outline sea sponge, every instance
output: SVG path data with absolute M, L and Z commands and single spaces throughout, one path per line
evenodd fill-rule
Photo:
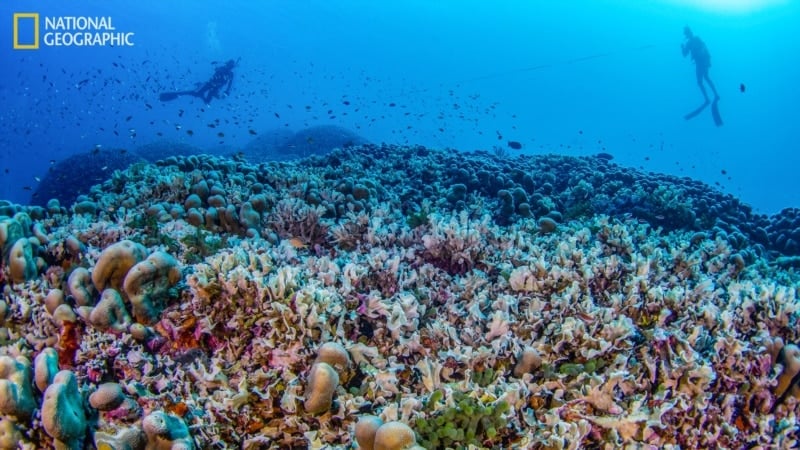
M 62 370 L 56 374 L 51 385 L 45 391 L 41 409 L 42 423 L 47 434 L 55 438 L 55 449 L 83 449 L 83 440 L 85 436 L 87 425 L 85 413 L 82 404 L 82 398 L 74 373 L 68 370 Z
M 134 426 L 120 429 L 113 435 L 103 432 L 94 432 L 94 438 L 95 448 L 98 450 L 140 450 L 144 448 L 147 441 L 144 432 L 137 426 Z
M 89 404 L 94 408 L 101 411 L 107 411 L 116 408 L 122 404 L 126 397 L 120 385 L 114 382 L 100 384 L 97 388 L 89 397 Z
M 58 353 L 53 347 L 46 347 L 34 358 L 34 379 L 36 387 L 43 393 L 52 382 L 59 370 L 58 363 Z
M 131 303 L 133 316 L 139 323 L 150 324 L 156 322 L 160 313 L 154 304 L 155 300 L 167 293 L 167 290 L 178 282 L 182 276 L 177 260 L 165 252 L 157 251 L 144 260 L 131 268 L 124 280 L 124 291 Z
M 147 249 L 142 245 L 128 240 L 124 240 L 107 247 L 102 251 L 92 272 L 92 280 L 94 285 L 98 291 L 102 291 L 108 286 L 121 291 L 124 278 L 132 267 L 147 257 Z
M 33 248 L 30 241 L 26 238 L 22 238 L 17 240 L 11 247 L 8 256 L 8 267 L 10 280 L 14 283 L 23 283 L 36 277 L 37 273 L 37 268 L 36 261 L 33 255 Z
M 374 450 L 403 450 L 416 446 L 416 437 L 413 430 L 407 424 L 397 421 L 392 421 L 381 425 L 376 431 L 374 439 Z
M 89 322 L 96 328 L 101 331 L 110 331 L 117 335 L 119 335 L 127 331 L 132 322 L 131 316 L 126 309 L 121 295 L 115 290 L 110 288 L 103 291 L 101 298 L 97 305 L 94 307 L 89 315 Z
M 324 362 L 320 362 L 312 365 L 309 375 L 308 382 L 306 388 L 304 405 L 305 411 L 311 414 L 318 414 L 326 412 L 331 408 L 333 396 L 339 383 L 339 376 L 332 366 Z
M 19 419 L 27 419 L 32 413 L 36 406 L 31 383 L 31 363 L 27 358 L 20 356 L 13 358 L 9 356 L 0 356 L 0 414 L 5 414 L 13 416 Z
M 355 437 L 360 450 L 373 450 L 374 448 L 375 436 L 377 431 L 384 423 L 379 417 L 372 415 L 367 415 L 361 417 L 355 425 Z
M 147 442 L 145 450 L 188 450 L 194 448 L 194 443 L 189 433 L 188 428 L 181 418 L 164 412 L 159 410 L 151 412 L 142 421 L 142 427 L 147 438 Z

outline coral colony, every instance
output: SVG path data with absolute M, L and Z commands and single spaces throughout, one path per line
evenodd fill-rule
M 461 448 L 573 449 L 582 448 L 788 448 L 797 446 L 800 360 L 797 287 L 800 217 L 794 209 L 769 218 L 701 183 L 622 168 L 601 157 L 573 158 L 553 155 L 509 157 L 487 153 L 456 154 L 423 148 L 365 145 L 293 162 L 254 163 L 210 155 L 176 156 L 119 170 L 70 206 L 51 201 L 44 207 L 0 203 L 2 266 L 0 314 L 0 449 L 286 449 L 359 448 L 369 450 Z

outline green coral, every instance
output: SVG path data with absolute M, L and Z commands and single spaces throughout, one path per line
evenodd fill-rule
M 430 395 L 422 411 L 425 416 L 417 418 L 415 425 L 418 443 L 425 448 L 440 448 L 467 449 L 471 446 L 497 448 L 502 447 L 500 437 L 507 434 L 510 430 L 506 420 L 503 416 L 510 408 L 507 402 L 500 400 L 488 403 L 461 392 L 452 392 L 452 402 L 448 401 L 452 406 L 436 409 L 437 405 L 445 398 L 442 390 L 437 390 Z M 484 375 L 493 376 L 494 374 L 484 373 Z
M 406 217 L 406 224 L 413 229 L 425 225 L 429 223 L 429 213 L 423 209 L 422 211 L 414 212 L 409 213 Z
M 215 254 L 223 248 L 227 247 L 227 236 L 218 236 L 200 227 L 195 227 L 195 233 L 186 235 L 180 239 L 181 243 L 185 246 L 186 250 L 184 256 L 188 263 L 192 264 L 202 262 L 208 256 Z

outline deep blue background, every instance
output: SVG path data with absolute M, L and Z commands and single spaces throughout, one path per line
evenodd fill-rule
M 297 130 L 310 125 L 333 124 L 351 128 L 372 141 L 419 144 L 465 150 L 488 149 L 514 139 L 524 144 L 522 152 L 579 155 L 608 151 L 622 164 L 698 178 L 734 194 L 765 213 L 800 204 L 800 189 L 795 187 L 800 159 L 796 134 L 800 46 L 798 1 L 745 12 L 732 12 L 692 6 L 690 1 L 577 0 L 573 1 L 322 1 L 206 2 L 184 1 L 50 1 L 0 2 L 0 170 L 0 197 L 24 203 L 52 160 L 94 148 L 131 148 L 162 139 L 172 139 L 207 147 L 244 147 L 257 133 L 281 127 Z M 13 12 L 38 12 L 43 15 L 111 16 L 118 31 L 134 31 L 135 48 L 45 48 L 35 51 L 12 51 L 11 28 Z M 715 128 L 708 111 L 688 123 L 681 117 L 702 102 L 690 60 L 681 57 L 682 26 L 689 25 L 707 44 L 712 55 L 711 76 L 720 91 L 724 127 Z M 242 57 L 231 97 L 206 105 L 189 96 L 163 105 L 158 100 L 159 91 L 190 88 L 213 73 L 212 61 Z

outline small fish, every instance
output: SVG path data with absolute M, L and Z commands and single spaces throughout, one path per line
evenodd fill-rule
M 288 240 L 288 241 L 291 246 L 296 249 L 304 249 L 308 247 L 308 245 L 303 242 L 300 238 L 294 237 Z
M 23 190 L 30 191 L 32 191 L 32 187 L 28 186 L 23 186 Z
M 38 176 L 35 176 L 34 179 L 38 182 L 42 181 L 41 180 Z
M 520 142 L 516 141 L 508 141 L 507 146 L 515 150 L 519 150 L 522 148 L 522 144 Z
M 251 129 L 249 130 L 249 134 L 254 135 L 258 134 L 257 133 L 255 130 Z
M 744 83 L 741 83 L 739 88 L 741 93 L 744 93 L 746 91 L 746 87 Z
M 186 132 L 189 136 L 193 136 L 194 132 L 191 130 L 187 130 Z
M 224 137 L 224 133 L 223 132 L 219 132 L 218 134 L 217 132 L 217 136 L 221 138 Z

